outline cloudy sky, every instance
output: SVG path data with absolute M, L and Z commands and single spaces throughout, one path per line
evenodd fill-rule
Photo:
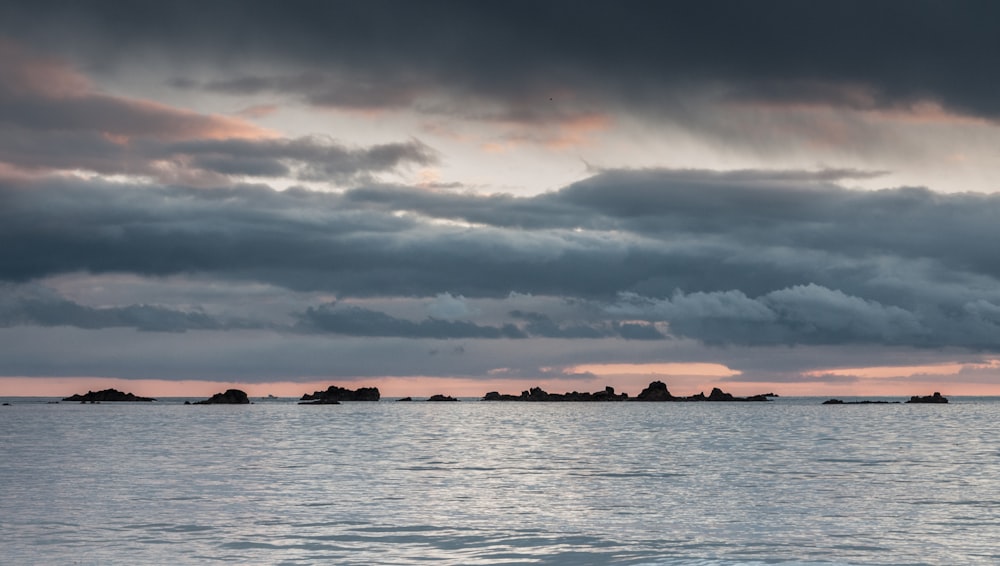
M 0 395 L 61 395 L 109 386 L 152 395 L 203 395 L 234 383 L 254 395 L 297 395 L 329 384 L 377 386 L 387 395 L 477 395 L 541 385 L 550 391 L 597 390 L 609 385 L 633 394 L 656 378 L 680 395 L 719 387 L 740 394 L 831 395 L 1000 394 L 1000 75 L 992 69 L 1000 50 L 1000 5 L 994 2 L 591 2 L 287 1 L 117 2 L 37 0 L 0 5 Z

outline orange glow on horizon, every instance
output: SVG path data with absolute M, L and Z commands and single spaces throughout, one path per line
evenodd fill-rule
M 740 375 L 741 371 L 733 370 L 722 364 L 710 363 L 649 363 L 637 364 L 619 363 L 617 364 L 590 364 L 575 366 L 566 369 L 566 373 L 592 373 L 596 375 L 644 375 L 653 374 L 695 376 L 705 376 L 726 377 Z
M 860 378 L 854 381 L 828 382 L 810 380 L 804 382 L 728 381 L 724 378 L 736 375 L 731 369 L 731 373 L 724 375 L 696 375 L 635 373 L 586 377 L 535 379 L 501 378 L 461 378 L 406 376 L 389 376 L 358 379 L 312 379 L 300 382 L 284 381 L 257 383 L 226 382 L 222 381 L 130 379 L 99 377 L 0 377 L 0 397 L 49 397 L 62 398 L 75 394 L 112 388 L 138 395 L 158 398 L 171 397 L 205 398 L 230 388 L 242 389 L 252 398 L 271 396 L 296 398 L 333 385 L 354 389 L 361 387 L 378 387 L 384 398 L 405 397 L 424 398 L 436 394 L 478 399 L 490 391 L 516 395 L 532 387 L 539 387 L 552 393 L 601 391 L 607 385 L 634 397 L 653 380 L 664 381 L 675 396 L 688 396 L 700 392 L 709 393 L 714 386 L 739 397 L 772 392 L 784 397 L 838 397 L 877 396 L 906 397 L 939 391 L 946 395 L 1000 395 L 1000 383 L 965 382 L 943 375 L 940 381 L 915 381 L 904 378 Z M 718 364 L 690 364 L 705 366 L 702 371 L 721 371 L 712 367 Z M 631 364 L 608 364 L 627 367 Z
M 839 368 L 815 370 L 802 374 L 811 377 L 817 377 L 828 375 L 849 376 L 870 379 L 907 377 L 918 375 L 956 375 L 965 370 L 1000 369 L 1000 360 L 988 360 L 983 363 L 965 363 L 957 362 L 931 365 L 909 366 L 883 366 L 852 368 Z

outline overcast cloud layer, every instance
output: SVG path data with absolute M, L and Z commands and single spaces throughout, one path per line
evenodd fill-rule
M 769 3 L 389 2 L 39 2 L 0 5 L 0 348 L 0 377 L 79 375 L 261 381 L 388 376 L 599 380 L 585 365 L 690 363 L 721 364 L 732 382 L 849 384 L 859 381 L 865 367 L 968 363 L 967 382 L 1000 386 L 992 360 L 1000 351 L 1000 270 L 993 244 L 1000 240 L 1000 197 L 988 191 L 1000 139 L 1000 77 L 980 67 L 1000 52 L 994 2 Z M 961 179 L 979 179 L 976 191 L 934 186 L 947 172 L 952 163 Z M 147 365 L 115 353 L 125 345 L 146 356 Z M 929 172 L 928 182 L 893 183 Z M 62 347 L 68 335 L 87 348 Z

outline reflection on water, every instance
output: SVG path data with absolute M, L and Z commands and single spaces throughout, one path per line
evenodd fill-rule
M 827 406 L 785 399 L 765 404 L 680 404 L 358 403 L 306 408 L 287 401 L 238 407 L 167 404 L 15 404 L 0 411 L 0 528 L 4 535 L 2 563 L 145 564 L 227 562 L 246 564 L 414 564 L 429 561 L 444 564 L 989 564 L 1000 563 L 1000 445 L 993 425 L 1000 416 L 1000 401 L 985 400 L 941 406 L 913 405 Z

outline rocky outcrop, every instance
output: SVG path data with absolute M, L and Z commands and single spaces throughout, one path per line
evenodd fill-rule
M 496 391 L 486 393 L 482 400 L 487 401 L 514 401 L 521 400 L 518 396 L 507 394 L 501 394 Z
M 643 402 L 766 402 L 774 394 L 763 394 L 746 397 L 738 397 L 714 387 L 707 397 L 703 392 L 687 397 L 678 397 L 671 394 L 664 383 L 659 381 L 653 381 L 633 400 Z
M 616 394 L 612 387 L 607 387 L 602 391 L 592 393 L 586 392 L 549 393 L 539 387 L 535 387 L 522 392 L 520 396 L 490 392 L 483 397 L 483 401 L 515 401 L 538 402 L 595 402 L 624 401 L 629 397 L 626 393 Z
M 935 404 L 948 403 L 948 399 L 944 397 L 938 392 L 934 392 L 933 395 L 925 396 L 912 396 L 906 403 L 918 403 Z M 821 404 L 826 405 L 867 404 L 900 404 L 900 401 L 869 400 L 853 401 L 846 402 L 839 399 L 830 399 Z
M 454 402 L 459 400 L 453 397 L 440 394 L 435 394 L 430 397 L 427 401 L 436 402 Z
M 396 400 L 398 401 L 396 402 L 409 402 L 413 401 L 412 397 L 404 397 Z
M 83 403 L 112 402 L 151 402 L 156 400 L 151 398 L 137 396 L 131 393 L 126 393 L 113 389 L 107 389 L 98 392 L 88 391 L 85 395 L 76 394 L 70 397 L 64 398 L 63 401 L 77 401 Z
M 323 401 L 327 402 L 332 401 L 379 401 L 380 397 L 380 391 L 375 387 L 363 387 L 356 390 L 351 390 L 334 385 L 330 385 L 326 391 L 317 391 L 311 394 L 304 394 L 299 401 Z
M 934 392 L 933 395 L 927 396 L 913 396 L 905 403 L 948 403 L 948 399 L 944 397 L 938 392 Z
M 250 401 L 247 395 L 244 391 L 236 389 L 230 389 L 222 393 L 216 393 L 209 399 L 192 403 L 197 405 L 220 404 L 250 404 Z
M 735 397 L 731 394 L 724 392 L 718 388 L 713 388 L 710 394 L 707 399 L 709 401 L 734 401 Z
M 671 394 L 664 383 L 660 381 L 653 381 L 636 397 L 630 399 L 627 393 L 616 394 L 612 387 L 606 387 L 604 391 L 589 393 L 574 392 L 562 394 L 549 393 L 537 387 L 522 392 L 520 396 L 499 393 L 495 391 L 487 393 L 481 400 L 488 401 L 587 402 L 618 401 L 661 402 L 704 401 L 717 402 L 748 401 L 768 401 L 773 394 L 765 394 L 748 397 L 736 397 L 717 388 L 713 389 L 709 396 L 699 393 L 689 397 L 676 397 Z
M 646 388 L 641 391 L 635 399 L 636 401 L 653 402 L 661 402 L 678 400 L 668 391 L 666 384 L 660 381 L 653 381 Z

